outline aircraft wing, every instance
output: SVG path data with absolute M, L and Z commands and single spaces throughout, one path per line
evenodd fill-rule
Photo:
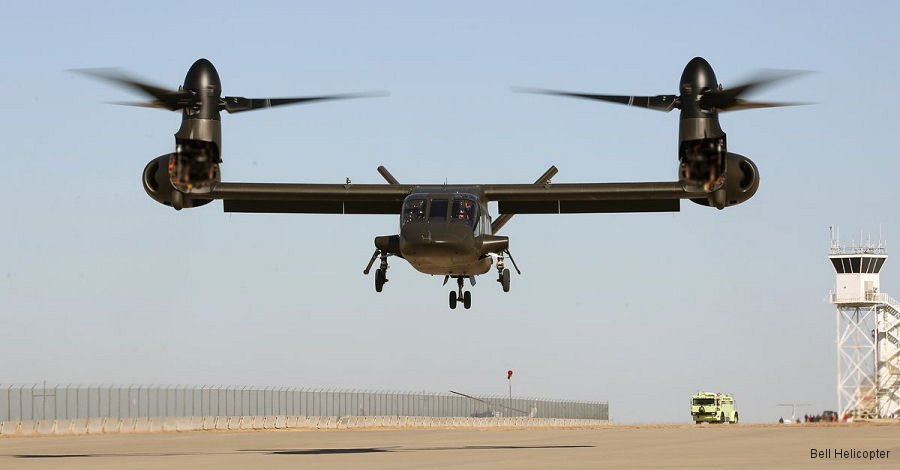
M 482 185 L 486 199 L 498 202 L 500 214 L 598 213 L 651 212 L 677 212 L 680 208 L 680 199 L 695 198 L 706 198 L 706 193 L 685 191 L 678 182 L 650 182 L 646 183 L 583 183 Z
M 305 184 L 271 183 L 219 183 L 207 194 L 196 194 L 192 197 L 203 199 L 223 199 L 225 212 L 276 213 L 370 214 L 400 214 L 403 200 L 414 187 L 410 185 L 386 184 Z
M 542 184 L 449 185 L 453 187 L 480 189 L 487 200 L 498 202 L 500 214 L 601 213 L 646 212 L 668 212 L 679 211 L 681 198 L 706 198 L 706 193 L 685 191 L 678 182 L 644 183 L 578 183 Z M 370 184 L 222 183 L 218 183 L 207 193 L 194 193 L 192 197 L 203 199 L 223 199 L 225 212 L 367 214 L 399 214 L 405 197 L 415 191 L 441 190 L 447 187 L 432 185 Z

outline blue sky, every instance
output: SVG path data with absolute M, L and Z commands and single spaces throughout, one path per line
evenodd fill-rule
M 610 401 L 611 417 L 622 422 L 687 422 L 689 395 L 700 389 L 735 393 L 743 420 L 773 422 L 782 412 L 775 403 L 808 402 L 818 410 L 835 408 L 834 312 L 824 299 L 835 278 L 826 260 L 828 225 L 839 224 L 846 238 L 862 229 L 900 244 L 896 183 L 900 170 L 895 150 L 898 61 L 895 2 L 766 2 L 570 2 L 455 2 L 443 6 L 419 2 L 281 2 L 103 3 L 7 2 L 0 42 L 5 113 L 0 114 L 1 144 L 0 317 L 5 328 L 1 381 L 223 383 L 505 393 L 505 370 L 514 369 L 514 394 Z M 705 56 L 726 88 L 762 68 L 803 69 L 817 72 L 755 95 L 757 99 L 817 102 L 814 106 L 728 113 L 721 118 L 731 151 L 751 157 L 761 169 L 761 188 L 750 202 L 721 211 L 686 203 L 679 214 L 517 216 L 504 230 L 523 275 L 513 276 L 512 291 L 505 295 L 491 277 L 480 277 L 471 310 L 448 310 L 442 280 L 419 274 L 402 262 L 393 262 L 386 291 L 377 295 L 362 270 L 372 252 L 372 237 L 398 232 L 396 216 L 223 214 L 220 203 L 178 213 L 147 198 L 139 182 L 145 163 L 172 150 L 180 118 L 176 113 L 105 105 L 136 96 L 66 71 L 84 67 L 120 67 L 157 84 L 176 88 L 194 59 L 206 57 L 217 66 L 226 95 L 278 97 L 387 88 L 391 97 L 290 107 L 223 117 L 223 176 L 227 181 L 382 182 L 374 168 L 383 163 L 401 182 L 438 183 L 531 182 L 553 163 L 560 171 L 554 182 L 667 181 L 676 178 L 677 116 L 585 101 L 510 93 L 511 85 L 626 94 L 675 94 L 682 68 L 693 56 Z M 900 276 L 889 259 L 882 277 L 882 291 L 899 296 Z

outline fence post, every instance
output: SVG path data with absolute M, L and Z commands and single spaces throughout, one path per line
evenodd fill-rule
M 281 401 L 280 396 L 280 388 L 272 386 L 272 406 L 271 415 L 279 415 Z
M 37 384 L 34 384 L 31 388 L 31 402 L 30 400 L 31 407 L 30 414 L 30 418 L 33 422 L 34 418 L 34 388 L 35 388 Z

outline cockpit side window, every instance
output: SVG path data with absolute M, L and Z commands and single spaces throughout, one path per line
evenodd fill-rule
M 449 201 L 445 199 L 432 199 L 430 204 L 429 215 L 429 220 L 446 220 L 447 214 L 448 205 Z
M 456 198 L 453 202 L 451 213 L 451 220 L 462 221 L 473 227 L 477 223 L 476 212 L 476 206 L 475 202 L 467 198 Z
M 424 221 L 425 215 L 425 205 L 426 201 L 423 199 L 409 199 L 404 203 L 402 220 L 403 224 L 416 221 Z

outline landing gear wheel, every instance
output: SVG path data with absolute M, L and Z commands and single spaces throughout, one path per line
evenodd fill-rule
M 510 273 L 509 269 L 504 269 L 501 275 L 501 277 L 500 281 L 504 292 L 509 292 L 510 288 Z
M 471 306 L 471 295 L 470 291 L 465 291 L 463 297 L 463 305 L 465 309 L 469 309 Z
M 382 292 L 383 286 L 385 282 L 385 272 L 380 268 L 376 270 L 374 278 L 375 278 L 375 288 L 376 292 Z
M 455 309 L 457 305 L 457 296 L 455 292 L 451 291 L 449 297 L 449 305 L 450 309 Z

